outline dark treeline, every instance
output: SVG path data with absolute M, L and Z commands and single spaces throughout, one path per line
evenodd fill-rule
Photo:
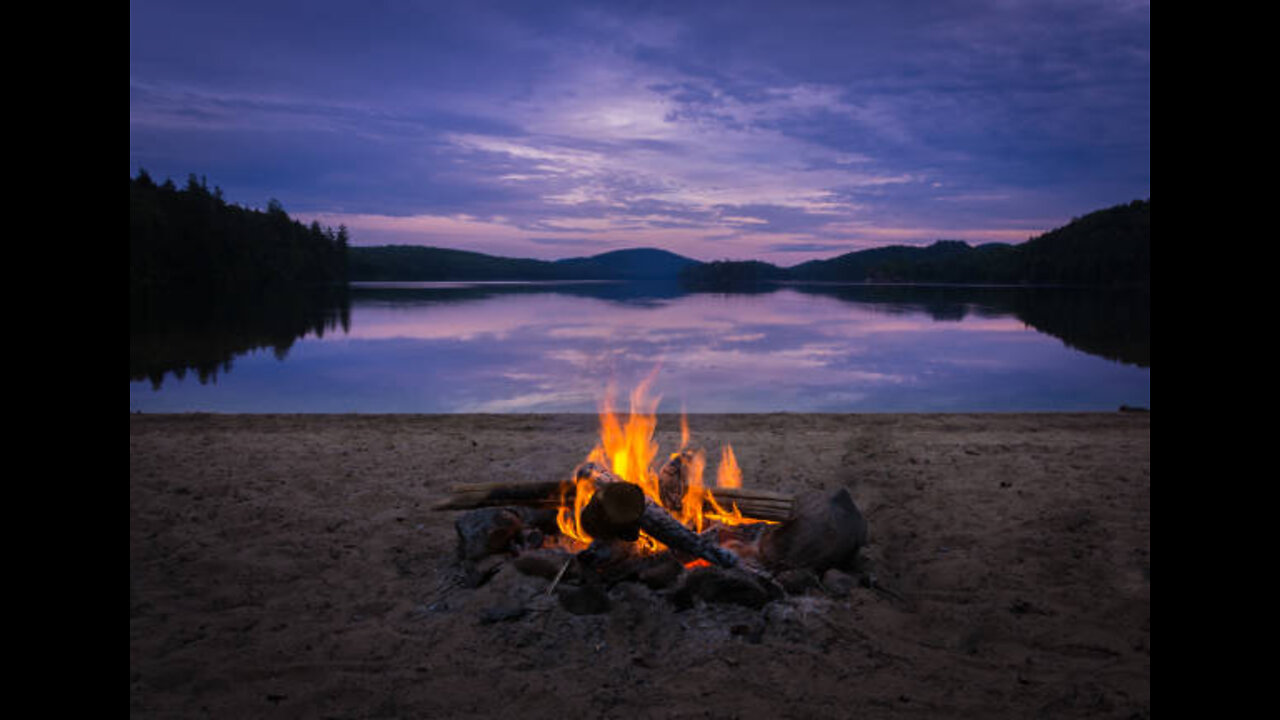
M 940 240 L 928 246 L 891 246 L 864 250 L 784 268 L 762 261 L 721 261 L 705 263 L 662 250 L 646 248 L 615 251 L 593 256 L 550 261 L 501 257 L 466 251 L 422 246 L 390 246 L 350 248 L 350 279 L 366 281 L 439 281 L 668 280 L 689 290 L 748 291 L 786 282 L 1047 285 L 1117 288 L 1150 288 L 1150 199 L 1097 211 L 1021 244 L 992 243 L 975 246 L 957 240 Z
M 420 246 L 390 245 L 384 246 L 352 248 L 350 260 L 350 278 L 357 281 L 492 281 L 515 280 L 538 281 L 598 279 L 589 268 L 565 267 L 550 261 L 499 257 L 476 252 Z
M 1013 316 L 1042 333 L 1056 337 L 1066 345 L 1096 356 L 1141 367 L 1150 367 L 1150 293 L 1148 288 L 1092 288 L 1088 287 L 990 286 L 955 284 L 848 284 L 800 283 L 787 287 L 798 292 L 834 298 L 844 302 L 870 307 L 889 314 L 924 312 L 937 322 L 962 321 L 968 316 L 991 317 Z M 768 291 L 778 291 L 777 285 Z
M 165 297 L 235 293 L 282 287 L 313 286 L 345 282 L 349 238 L 345 226 L 335 231 L 313 222 L 309 226 L 290 218 L 278 201 L 271 199 L 265 212 L 227 203 L 218 187 L 211 191 L 204 180 L 190 175 L 185 188 L 178 189 L 171 179 L 157 185 L 143 169 L 130 183 L 130 301 L 159 296 Z
M 834 258 L 807 262 L 787 269 L 760 262 L 715 262 L 692 266 L 681 272 L 681 281 L 691 289 L 733 288 L 788 281 L 823 282 L 879 282 L 1045 285 L 1118 288 L 1150 288 L 1150 199 L 1097 211 L 1019 245 L 996 243 L 974 247 L 960 241 L 938 241 L 926 247 L 892 246 L 848 253 Z
M 699 262 L 667 251 L 647 248 L 612 251 L 588 257 L 569 258 L 553 261 L 501 257 L 474 252 L 423 246 L 383 246 L 350 248 L 350 279 L 358 281 L 492 281 L 515 280 L 523 281 L 584 280 L 666 280 L 675 283 L 681 270 Z
M 346 286 L 348 235 L 345 226 L 335 230 L 290 219 L 278 201 L 271 200 L 265 212 L 226 203 L 221 190 L 192 175 L 181 190 L 170 180 L 158 185 L 142 170 L 130 183 L 130 381 L 148 379 L 158 388 L 168 371 L 180 378 L 188 371 L 195 372 L 202 383 L 216 378 L 218 370 L 227 370 L 235 356 L 266 347 L 282 358 L 298 338 L 349 324 L 349 309 Z
M 152 306 L 141 319 L 135 319 L 130 328 L 130 381 L 149 380 L 153 388 L 159 389 L 168 373 L 181 380 L 190 371 L 204 384 L 217 379 L 219 372 L 229 372 L 236 357 L 267 348 L 279 359 L 284 359 L 298 339 L 310 334 L 320 337 L 341 327 L 344 332 L 350 328 L 350 299 L 344 287 L 277 288 L 222 296 L 211 302 Z
M 995 318 L 1013 316 L 1042 333 L 1055 336 L 1068 346 L 1096 356 L 1141 367 L 1150 367 L 1150 292 L 1143 289 L 1100 289 L 1096 288 L 935 284 L 796 283 L 788 285 L 761 281 L 754 285 L 734 287 L 731 293 L 759 294 L 794 292 L 831 299 L 890 315 L 924 313 L 938 322 L 959 322 L 971 316 Z M 541 285 L 503 284 L 485 285 L 461 283 L 451 287 L 411 288 L 359 287 L 351 289 L 352 304 L 417 309 L 483 301 L 504 296 L 554 293 L 632 306 L 659 306 L 696 292 L 668 282 L 639 281 Z

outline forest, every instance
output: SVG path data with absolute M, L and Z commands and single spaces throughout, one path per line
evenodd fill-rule
M 269 348 L 279 357 L 286 355 L 296 339 L 308 333 L 320 334 L 350 324 L 346 282 L 349 235 L 345 226 L 335 230 L 291 219 L 277 200 L 270 200 L 265 212 L 225 202 L 221 189 L 210 190 L 205 180 L 191 175 L 183 189 L 168 180 L 158 184 L 143 170 L 130 180 L 130 380 L 150 379 L 157 388 L 168 371 L 180 377 L 190 369 L 204 382 L 229 369 L 234 357 L 257 348 Z
M 309 226 L 290 218 L 278 201 L 271 198 L 265 212 L 225 202 L 221 188 L 209 189 L 206 180 L 190 175 L 184 188 L 178 188 L 170 179 L 159 185 L 142 169 L 137 177 L 130 179 L 130 275 L 131 306 L 135 301 L 306 286 L 315 286 L 345 282 L 349 236 L 345 226 L 335 231 L 313 222 Z
M 955 240 L 941 240 L 925 247 L 895 245 L 847 253 L 830 259 L 810 261 L 787 269 L 758 261 L 719 261 L 687 267 L 681 273 L 682 283 L 690 289 L 720 289 L 792 281 L 827 282 L 880 282 L 1023 285 L 1150 289 L 1150 199 L 1096 211 L 1020 244 L 993 243 L 974 246 Z

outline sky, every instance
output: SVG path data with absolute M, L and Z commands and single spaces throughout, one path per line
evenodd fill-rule
M 925 245 L 940 239 L 1019 243 L 1097 209 L 1150 197 L 1150 4 L 1125 0 L 998 0 L 575 2 L 559 0 L 432 2 L 203 2 L 138 0 L 130 7 L 130 175 L 144 169 L 156 180 L 202 176 L 232 203 L 263 209 L 275 197 L 294 218 L 349 228 L 354 245 L 417 244 L 548 260 L 632 247 L 658 247 L 701 260 L 762 259 L 782 266 L 888 244 Z

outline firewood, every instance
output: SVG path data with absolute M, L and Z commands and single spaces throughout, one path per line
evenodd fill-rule
M 598 487 L 580 516 L 581 528 L 594 539 L 620 539 L 632 542 L 638 538 L 640 520 L 645 508 L 645 496 L 642 489 L 635 484 L 624 482 L 604 483 Z
M 735 567 L 739 561 L 735 554 L 698 535 L 682 524 L 660 505 L 646 496 L 643 511 L 639 520 L 639 527 L 652 537 L 670 548 L 688 553 L 722 567 Z M 603 484 L 626 482 L 599 464 L 588 462 L 579 467 L 578 478 L 590 478 L 599 486 Z
M 661 468 L 658 473 L 659 494 L 662 505 L 670 511 L 676 512 L 681 510 L 684 497 L 688 489 L 690 465 L 694 460 L 697 451 L 685 449 L 673 455 Z
M 454 522 L 458 540 L 457 552 L 460 560 L 473 563 L 488 555 L 501 554 L 541 545 L 542 536 L 556 530 L 554 511 L 522 507 L 479 508 L 462 515 Z
M 571 503 L 573 495 L 573 485 L 569 480 L 559 481 L 515 483 L 507 482 L 496 482 L 457 484 L 450 486 L 450 496 L 438 502 L 432 508 L 436 510 L 461 509 L 514 505 L 530 507 L 555 507 L 560 504 L 562 496 L 567 498 Z
M 642 569 L 646 556 L 638 550 L 634 543 L 618 539 L 593 539 L 592 543 L 576 556 L 588 581 L 599 581 L 610 586 L 618 582 L 634 578 Z
M 760 520 L 781 521 L 789 520 L 794 516 L 796 500 L 795 496 L 790 494 L 743 488 L 717 488 L 709 488 L 716 502 L 725 510 L 731 510 L 735 505 L 744 517 Z
M 434 510 L 447 510 L 516 505 L 530 507 L 555 508 L 561 505 L 572 506 L 576 493 L 573 484 L 567 481 L 545 482 L 505 483 L 501 482 L 453 484 L 450 488 L 450 495 L 433 505 Z M 744 488 L 709 488 L 717 503 L 727 511 L 736 505 L 745 517 L 758 520 L 785 521 L 794 516 L 796 497 L 791 494 Z M 661 485 L 663 472 L 670 474 L 680 472 L 678 468 L 666 469 L 685 462 L 674 458 L 665 465 L 659 475 Z M 679 502 L 672 507 L 665 498 L 662 505 L 673 511 L 679 511 Z M 679 480 L 668 480 L 668 487 L 675 487 Z M 714 508 L 707 502 L 703 507 L 707 512 Z
M 584 574 L 588 576 L 588 582 L 597 581 L 609 586 L 625 581 L 638 581 L 654 589 L 666 588 L 673 584 L 683 573 L 684 567 L 671 550 L 655 553 L 646 553 L 631 542 L 595 539 L 588 548 L 576 556 Z

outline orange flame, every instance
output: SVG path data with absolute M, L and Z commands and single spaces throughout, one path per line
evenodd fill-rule
M 564 496 L 568 485 L 562 486 L 562 492 L 560 500 L 560 506 L 557 516 L 557 524 L 562 535 L 570 540 L 570 544 L 588 545 L 592 539 L 581 527 L 581 512 L 589 502 L 595 491 L 594 483 L 591 479 L 574 477 L 575 496 L 571 511 Z
M 635 484 L 655 503 L 662 504 L 658 474 L 653 465 L 660 449 L 654 438 L 660 396 L 649 396 L 652 374 L 630 393 L 630 408 L 624 424 L 614 409 L 614 387 L 608 388 L 600 406 L 600 442 L 585 459 L 608 468 L 622 480 Z M 726 511 L 702 481 L 706 464 L 705 454 L 700 450 L 688 450 L 690 435 L 686 414 L 682 411 L 680 420 L 681 444 L 679 455 L 683 455 L 686 490 L 679 509 L 672 513 L 679 521 L 697 532 L 702 532 L 708 519 L 727 524 L 741 524 L 747 521 L 735 505 Z M 557 518 L 561 534 L 573 545 L 588 545 L 593 538 L 580 527 L 581 513 L 595 493 L 595 480 L 588 478 L 577 478 L 576 473 L 571 485 L 566 484 Z M 717 472 L 716 486 L 730 488 L 742 487 L 742 476 L 731 446 L 725 445 Z M 640 551 L 655 552 L 665 548 L 662 544 L 642 532 L 638 543 Z M 569 486 L 574 488 L 574 499 L 570 505 L 565 495 Z
M 705 466 L 705 455 L 700 451 L 685 454 L 687 487 L 684 494 L 678 519 L 685 525 L 693 528 L 695 532 L 702 532 L 704 524 L 704 499 L 709 496 L 703 484 L 702 478 Z
M 731 445 L 726 445 L 723 450 L 721 461 L 717 470 L 717 487 L 728 488 L 742 488 L 742 475 Z

